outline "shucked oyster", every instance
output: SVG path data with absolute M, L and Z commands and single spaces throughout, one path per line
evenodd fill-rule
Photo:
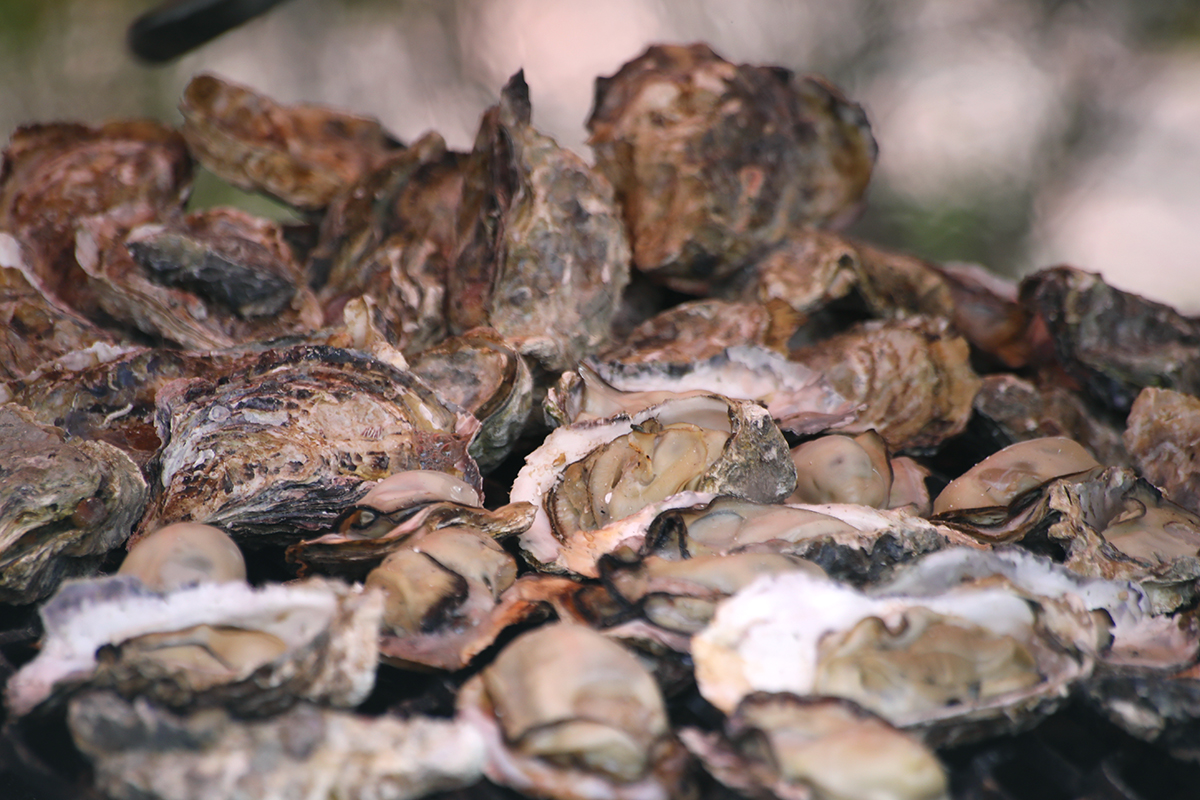
M 623 537 L 596 533 L 603 528 L 615 534 L 621 520 L 683 491 L 721 492 L 760 502 L 779 502 L 795 488 L 795 470 L 782 435 L 761 406 L 711 395 L 672 399 L 627 416 L 557 428 L 529 457 L 512 486 L 511 500 L 531 502 L 539 508 L 534 523 L 519 539 L 523 550 L 535 563 L 594 574 L 594 559 L 616 546 Z M 567 555 L 573 544 L 579 551 L 580 561 Z
M 265 352 L 247 366 L 213 380 L 180 381 L 165 388 L 158 395 L 158 421 L 165 444 L 161 453 L 161 493 L 142 524 L 142 532 L 176 520 L 214 524 L 240 539 L 266 536 L 292 542 L 308 533 L 326 530 L 342 510 L 365 492 L 365 483 L 408 469 L 438 469 L 478 486 L 478 469 L 465 451 L 478 423 L 470 416 L 446 409 L 427 387 L 409 374 L 360 354 L 323 346 L 302 346 Z
M 0 602 L 31 603 L 53 592 L 62 579 L 93 573 L 106 553 L 124 543 L 143 510 L 148 490 L 136 464 L 118 449 L 102 442 L 66 441 L 62 430 L 37 424 L 29 410 L 12 404 L 0 406 L 0 537 Z
M 937 597 L 870 599 L 852 589 L 796 572 L 761 579 L 719 605 L 713 622 L 692 640 L 697 682 L 704 697 L 729 714 L 752 691 L 834 695 L 853 700 L 901 727 L 920 731 L 932 745 L 947 744 L 1027 725 L 1053 710 L 1065 699 L 1073 683 L 1091 673 L 1093 658 L 1079 644 L 1096 642 L 1095 620 L 1082 604 L 1045 615 L 1036 603 L 998 588 L 958 588 Z
M 695 728 L 684 728 L 679 736 L 718 781 L 745 796 L 789 800 L 939 800 L 948 796 L 947 774 L 935 755 L 912 737 L 901 732 L 876 715 L 845 699 L 802 697 L 786 693 L 754 693 L 743 699 L 726 723 L 726 735 L 710 734 Z
M 246 565 L 240 550 L 230 537 L 218 528 L 194 523 L 177 523 L 157 530 L 140 540 L 122 562 L 117 574 L 133 575 L 154 591 L 167 592 L 204 582 L 224 583 L 246 581 Z
M 129 702 L 110 692 L 90 692 L 70 701 L 68 720 L 74 743 L 95 763 L 97 788 L 113 800 L 289 800 L 300 797 L 335 797 L 341 800 L 405 800 L 470 785 L 480 780 L 484 752 L 482 738 L 470 725 L 418 717 L 403 720 L 387 716 L 373 718 L 304 704 L 266 720 L 241 720 L 218 708 L 180 716 L 140 699 Z
M 203 583 L 166 594 L 151 591 L 135 576 L 123 575 L 67 584 L 40 611 L 46 632 L 41 653 L 8 681 L 6 697 L 10 711 L 19 716 L 79 686 L 110 687 L 126 695 L 137 694 L 175 708 L 223 706 L 239 714 L 271 714 L 305 699 L 349 708 L 362 701 L 373 687 L 378 655 L 376 640 L 382 608 L 382 596 L 321 579 L 255 589 L 243 583 Z
M 320 209 L 399 146 L 376 121 L 313 105 L 281 106 L 246 87 L 207 74 L 194 77 L 185 90 L 179 107 L 184 119 L 182 132 L 192 153 L 206 167 L 235 186 L 252 191 L 264 191 L 300 209 Z
M 685 758 L 681 747 L 671 736 L 663 700 L 654 680 L 633 655 L 614 642 L 583 626 L 559 622 L 522 635 L 505 648 L 493 663 L 465 684 L 459 693 L 459 718 L 483 733 L 487 751 L 484 773 L 495 782 L 556 800 L 665 800 L 682 796 Z
M 451 332 L 458 334 L 478 326 L 489 326 L 517 345 L 519 351 L 553 373 L 570 367 L 605 342 L 621 293 L 629 278 L 629 247 L 610 184 L 577 156 L 532 128 L 529 90 L 520 71 L 504 87 L 499 104 L 484 115 L 466 173 L 459 227 L 459 249 L 455 268 L 447 274 L 447 313 Z
M 597 164 L 614 185 L 630 226 L 636 267 L 678 290 L 700 294 L 710 282 L 729 274 L 766 246 L 781 240 L 790 227 L 832 221 L 858 201 L 867 185 L 877 150 L 862 109 L 844 98 L 836 88 L 818 77 L 795 78 L 784 68 L 730 64 L 703 44 L 687 46 L 653 46 L 610 78 L 597 79 L 595 105 L 588 123 Z

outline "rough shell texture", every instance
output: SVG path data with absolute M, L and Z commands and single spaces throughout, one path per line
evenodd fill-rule
M 301 209 L 320 209 L 398 147 L 377 121 L 313 105 L 281 106 L 248 88 L 211 75 L 199 75 L 186 86 L 179 108 L 184 120 L 182 132 L 193 155 L 212 172 L 242 189 L 265 192 Z
M 899 322 L 871 322 L 791 354 L 791 358 L 823 374 L 843 396 L 860 405 L 856 420 L 840 430 L 857 434 L 874 428 L 885 440 L 892 451 L 933 447 L 964 430 L 981 383 L 969 364 L 969 348 L 966 340 L 951 330 L 947 321 L 919 317 Z
M 679 363 L 704 360 L 716 357 L 728 348 L 744 345 L 756 345 L 781 351 L 796 328 L 796 315 L 782 303 L 744 303 L 715 299 L 689 301 L 672 307 L 641 323 L 619 344 L 603 352 L 602 361 L 633 363 L 656 362 Z
M 1200 398 L 1167 389 L 1146 388 L 1139 394 L 1130 411 L 1124 442 L 1141 473 L 1164 492 L 1171 500 L 1195 512 L 1200 511 Z
M 447 313 L 452 334 L 487 324 L 517 345 L 519 350 L 552 372 L 567 369 L 608 340 L 610 325 L 629 274 L 629 244 L 609 183 L 577 156 L 532 128 L 528 88 L 520 72 L 504 87 L 499 105 L 485 113 L 466 174 L 459 228 L 459 251 L 455 268 L 449 273 Z
M 844 98 L 836 88 L 816 76 L 796 78 L 785 69 L 730 64 L 703 44 L 687 46 L 653 46 L 612 77 L 597 79 L 595 105 L 588 123 L 597 164 L 617 188 L 632 235 L 635 265 L 652 277 L 682 291 L 697 293 L 742 265 L 760 249 L 780 240 L 792 226 L 830 222 L 856 204 L 867 186 L 877 149 L 862 109 Z
M 9 711 L 20 716 L 83 685 L 112 688 L 126 696 L 139 695 L 178 709 L 220 706 L 240 714 L 264 715 L 278 712 L 304 700 L 352 708 L 365 698 L 374 684 L 378 656 L 377 636 L 383 603 L 380 595 L 320 579 L 256 589 L 242 583 L 202 584 L 165 594 L 152 591 L 131 575 L 70 582 L 40 610 L 46 633 L 42 651 L 10 680 L 5 690 Z
M 308 532 L 325 531 L 340 512 L 366 491 L 365 483 L 408 469 L 439 469 L 478 486 L 479 472 L 465 450 L 478 425 L 469 414 L 449 410 L 416 378 L 364 355 L 322 346 L 304 346 L 268 351 L 243 368 L 221 377 L 177 382 L 158 394 L 158 423 L 162 439 L 160 496 L 141 526 L 143 531 L 174 521 L 197 521 L 222 527 L 237 539 L 271 536 L 291 542 Z
M 0 406 L 0 497 L 0 601 L 25 604 L 49 595 L 64 578 L 94 573 L 104 555 L 124 543 L 143 510 L 147 496 L 147 486 L 134 462 L 118 449 L 102 442 L 68 441 L 63 430 L 37 424 L 29 411 L 14 404 Z
M 1154 386 L 1200 395 L 1200 321 L 1182 316 L 1171 308 L 1106 285 L 1098 275 L 1066 267 L 1057 267 L 1029 275 L 1021 284 L 1021 301 L 1047 333 L 1058 363 L 1094 401 L 1124 416 L 1143 387 Z
M 302 705 L 268 720 L 244 722 L 216 709 L 180 716 L 138 699 L 130 703 L 109 692 L 92 692 L 74 699 L 70 706 L 68 721 L 75 744 L 95 762 L 97 788 L 113 800 L 292 800 L 299 797 L 336 797 L 345 800 L 407 800 L 471 785 L 479 780 L 483 758 L 482 737 L 469 727 L 452 721 L 421 718 L 368 717 Z

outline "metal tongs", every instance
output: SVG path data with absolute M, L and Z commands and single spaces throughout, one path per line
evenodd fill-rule
M 150 63 L 163 63 L 174 59 L 269 10 L 284 0 L 167 0 L 139 17 L 129 27 L 127 36 L 130 49 L 136 56 Z

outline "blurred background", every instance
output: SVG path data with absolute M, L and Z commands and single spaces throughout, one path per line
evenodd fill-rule
M 205 70 L 244 83 L 283 103 L 314 100 L 378 118 L 406 143 L 434 128 L 455 148 L 469 149 L 480 116 L 511 72 L 523 66 L 531 88 L 535 125 L 583 155 L 595 76 L 611 74 L 651 43 L 706 41 L 728 59 L 825 74 L 865 107 L 881 149 L 865 212 L 850 234 L 937 261 L 976 261 L 1010 277 L 1060 262 L 1103 273 L 1108 282 L 1200 314 L 1200 4 L 1192 0 L 537 0 L 291 0 L 167 66 L 140 64 L 126 48 L 126 29 L 156 0 L 0 0 L 0 137 L 27 122 L 147 116 L 178 123 L 175 105 L 190 76 Z M 196 203 L 231 202 L 277 217 L 289 212 L 262 199 L 235 196 L 210 175 L 198 178 Z

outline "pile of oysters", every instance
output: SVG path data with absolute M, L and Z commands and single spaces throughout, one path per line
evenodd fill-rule
M 4 682 L 4 751 L 25 753 L 30 774 L 53 777 L 45 730 L 69 731 L 79 793 L 125 800 L 477 797 L 631 800 L 718 797 L 854 800 L 932 800 L 952 795 L 938 750 L 1031 728 L 1072 699 L 1179 759 L 1200 760 L 1200 596 L 1200 323 L 1068 266 L 1045 269 L 1014 285 L 970 264 L 933 264 L 837 234 L 860 212 L 877 151 L 864 111 L 822 78 L 726 61 L 704 45 L 654 47 L 595 85 L 590 164 L 532 127 L 530 90 L 518 72 L 483 117 L 471 153 L 453 152 L 435 132 L 403 145 L 373 120 L 313 105 L 287 106 L 211 74 L 194 78 L 182 97 L 180 129 L 148 121 L 26 125 L 11 136 L 0 173 L 0 672 Z M 294 208 L 299 222 L 281 224 L 232 208 L 187 208 L 195 166 Z

